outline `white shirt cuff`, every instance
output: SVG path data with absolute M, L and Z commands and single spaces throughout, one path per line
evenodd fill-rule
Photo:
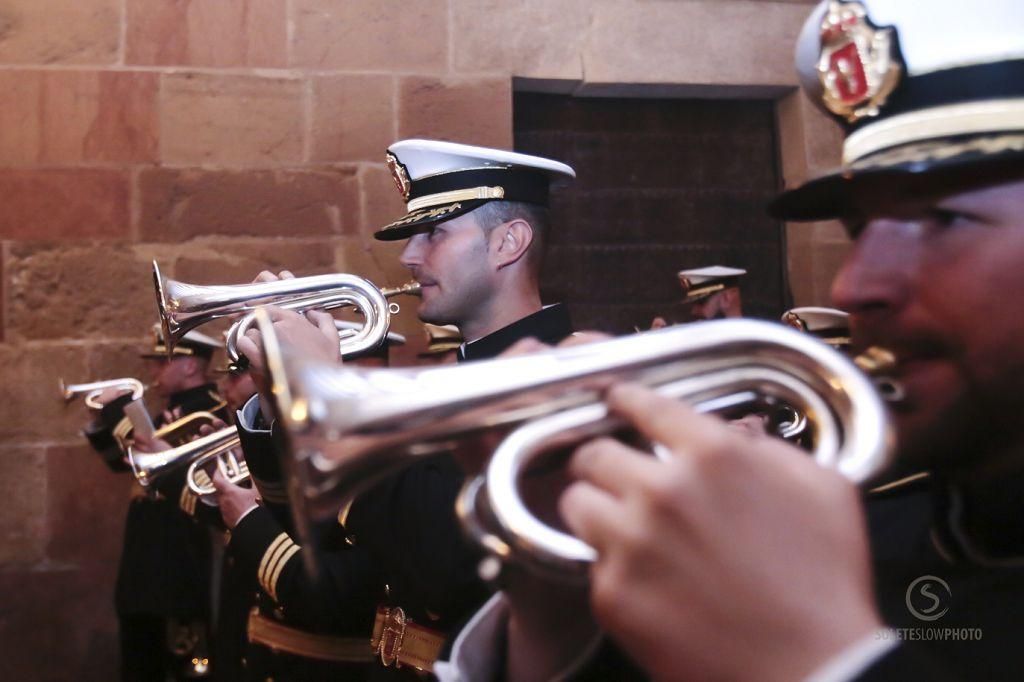
M 509 616 L 509 608 L 503 593 L 497 592 L 475 614 L 458 635 L 452 647 L 449 661 L 436 661 L 433 667 L 433 672 L 440 682 L 464 682 L 493 679 L 497 676 L 499 666 L 503 660 L 502 649 Z
M 245 403 L 241 409 L 237 411 L 237 424 L 247 431 L 254 433 L 269 433 L 268 429 L 258 429 L 254 428 L 258 414 L 262 411 L 262 406 L 258 394 L 255 394 Z M 269 423 L 271 420 L 265 420 Z
M 897 644 L 895 633 L 889 628 L 881 628 L 849 645 L 806 678 L 803 682 L 848 682 L 854 679 L 894 648 Z
M 506 659 L 504 648 L 510 614 L 508 602 L 503 592 L 497 592 L 476 613 L 458 635 L 453 645 L 449 661 L 435 661 L 433 672 L 440 682 L 478 682 L 499 677 L 499 667 Z M 594 655 L 603 640 L 603 633 L 598 633 L 578 656 L 560 672 L 551 678 L 555 680 L 571 679 Z

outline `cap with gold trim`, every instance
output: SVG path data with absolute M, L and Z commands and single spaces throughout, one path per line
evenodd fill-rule
M 782 314 L 781 321 L 799 330 L 812 335 L 836 349 L 846 351 L 850 346 L 850 337 L 849 316 L 846 312 L 833 308 L 808 306 L 794 308 Z
M 375 238 L 386 241 L 404 239 L 414 234 L 427 231 L 436 223 L 454 218 L 494 200 L 522 202 L 544 206 L 548 205 L 550 187 L 553 182 L 567 181 L 576 176 L 574 170 L 567 165 L 550 159 L 507 151 L 434 140 L 410 139 L 393 143 L 387 150 L 387 162 L 399 191 L 406 203 L 406 215 L 376 232 Z
M 739 286 L 739 279 L 746 274 L 746 270 L 726 266 L 716 265 L 707 267 L 678 271 L 678 278 L 685 293 L 684 302 L 691 303 L 699 301 L 727 288 Z
M 1024 3 L 1019 0 L 987 0 L 981 8 L 959 0 L 825 0 L 817 6 L 804 26 L 795 52 L 803 91 L 846 129 L 841 169 L 781 194 L 769 208 L 774 217 L 793 220 L 812 220 L 841 217 L 854 208 L 854 192 L 861 187 L 896 188 L 934 182 L 936 175 L 963 171 L 1024 175 Z
M 194 330 L 190 330 L 175 345 L 170 355 L 193 356 L 208 359 L 219 349 L 223 348 L 224 344 L 211 337 Z M 169 356 L 163 338 L 162 326 L 158 323 L 152 327 L 153 343 L 152 350 L 140 353 L 140 357 L 146 358 L 165 359 Z

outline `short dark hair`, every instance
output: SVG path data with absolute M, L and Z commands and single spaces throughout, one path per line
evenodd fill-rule
M 528 223 L 533 231 L 533 240 L 526 256 L 535 271 L 539 274 L 542 264 L 549 223 L 549 211 L 547 207 L 524 202 L 491 201 L 473 211 L 478 223 L 485 234 L 489 235 L 491 231 L 501 225 L 518 219 Z

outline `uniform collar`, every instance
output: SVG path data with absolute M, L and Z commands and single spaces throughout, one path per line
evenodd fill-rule
M 969 490 L 951 482 L 939 483 L 934 490 L 935 523 L 933 537 L 940 552 L 953 560 L 984 566 L 1024 566 L 1024 499 L 1020 496 L 1024 487 L 1024 473 L 1001 478 L 983 490 L 973 488 Z
M 547 306 L 536 312 L 473 342 L 463 344 L 458 350 L 458 362 L 493 358 L 506 350 L 519 340 L 530 337 L 536 338 L 544 343 L 551 344 L 558 343 L 573 332 L 567 309 L 564 304 L 559 303 Z

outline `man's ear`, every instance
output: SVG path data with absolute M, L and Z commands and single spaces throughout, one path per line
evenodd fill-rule
M 194 376 L 200 372 L 200 363 L 198 359 L 188 355 L 181 360 L 185 364 L 184 368 L 186 376 Z
M 730 287 L 722 292 L 725 300 L 722 302 L 730 313 L 735 310 L 737 314 L 741 314 L 740 291 L 738 287 Z
M 525 255 L 533 241 L 533 229 L 526 220 L 516 219 L 496 227 L 492 234 L 492 250 L 495 256 L 497 267 L 501 269 L 518 261 Z

